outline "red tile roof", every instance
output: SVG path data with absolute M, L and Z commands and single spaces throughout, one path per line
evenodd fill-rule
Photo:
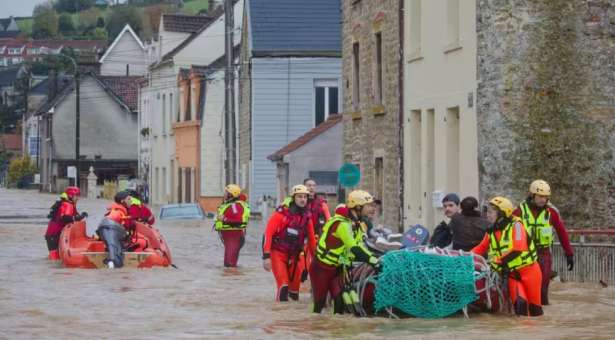
M 144 78 L 140 76 L 97 76 L 105 85 L 129 107 L 133 111 L 137 111 L 138 107 L 138 93 L 140 85 Z
M 0 135 L 0 145 L 3 145 L 7 150 L 16 151 L 21 151 L 22 149 L 22 138 L 21 134 L 2 134 L 4 135 Z
M 203 26 L 212 21 L 211 17 L 203 15 L 193 15 L 171 14 L 163 14 L 163 20 L 164 30 L 167 31 L 189 33 L 193 33 L 199 30 Z
M 343 114 L 336 114 L 329 116 L 329 119 L 316 127 L 312 129 L 303 135 L 266 158 L 272 161 L 276 161 L 282 159 L 282 157 L 296 150 L 302 146 L 306 144 L 334 126 L 343 120 Z

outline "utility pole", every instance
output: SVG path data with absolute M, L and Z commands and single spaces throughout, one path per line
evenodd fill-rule
M 75 75 L 76 97 L 76 113 L 75 111 L 76 117 L 75 146 L 76 162 L 76 173 L 75 186 L 79 187 L 80 183 L 80 84 L 78 67 L 75 62 Z
M 226 183 L 236 183 L 236 144 L 234 96 L 234 74 L 233 37 L 234 23 L 233 0 L 224 0 L 225 24 L 225 51 L 226 61 L 225 84 L 225 125 L 226 173 Z

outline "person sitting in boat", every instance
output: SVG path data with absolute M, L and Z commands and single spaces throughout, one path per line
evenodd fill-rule
M 131 195 L 131 204 L 128 209 L 128 213 L 134 222 L 138 222 L 145 223 L 151 225 L 155 224 L 155 218 L 153 214 L 147 205 L 141 201 L 141 199 L 137 192 L 133 190 L 127 192 Z
M 59 239 L 62 231 L 65 226 L 76 221 L 80 221 L 88 216 L 87 211 L 79 214 L 76 207 L 80 194 L 80 189 L 77 187 L 71 186 L 64 191 L 50 209 L 50 213 L 46 216 L 50 219 L 45 235 L 45 237 L 49 253 L 48 258 L 51 260 L 60 260 L 58 249 L 59 247 Z
M 134 224 L 128 213 L 128 209 L 132 203 L 132 198 L 127 192 L 123 191 L 116 194 L 114 198 L 114 202 L 108 207 L 107 211 L 96 232 L 104 242 L 108 252 L 108 256 L 104 262 L 110 268 L 119 268 L 123 266 L 123 258 L 124 242 L 129 239 L 128 231 L 132 231 Z
M 379 223 L 380 218 L 382 214 L 382 201 L 375 198 L 373 203 L 369 205 L 366 216 L 363 217 L 361 222 L 363 230 L 365 234 L 365 243 L 369 248 L 377 253 L 382 254 L 390 250 L 399 250 L 403 245 L 399 241 L 403 238 L 403 234 L 395 233 L 390 229 Z

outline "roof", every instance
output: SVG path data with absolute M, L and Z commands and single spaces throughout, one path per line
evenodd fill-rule
M 135 39 L 143 51 L 145 51 L 145 47 L 140 39 L 136 34 L 129 24 L 126 24 L 123 29 L 110 46 L 102 57 L 99 62 L 103 63 L 106 58 L 116 45 L 127 32 Z
M 6 149 L 11 150 L 21 150 L 22 148 L 22 138 L 21 134 L 4 134 L 0 135 L 0 145 L 3 145 Z
M 272 161 L 277 161 L 282 159 L 286 155 L 298 149 L 313 140 L 320 135 L 334 126 L 343 121 L 343 114 L 333 114 L 324 122 L 312 129 L 300 137 L 290 143 L 266 158 Z
M 173 14 L 163 14 L 163 27 L 165 31 L 188 33 L 193 33 L 197 31 L 202 27 L 212 21 L 212 17 L 205 15 L 195 15 Z
M 342 21 L 340 0 L 247 0 L 248 17 L 252 48 L 252 55 L 257 56 L 303 56 L 307 55 L 330 56 L 341 56 Z
M 144 78 L 140 76 L 94 76 L 101 81 L 124 103 L 131 111 L 136 112 L 138 109 L 138 95 L 141 81 Z
M 143 77 L 137 76 L 100 76 L 92 72 L 86 73 L 95 79 L 106 91 L 110 96 L 127 109 L 133 112 L 136 112 L 138 108 L 138 93 L 141 81 L 143 80 Z M 63 89 L 59 93 L 55 98 L 51 98 L 45 101 L 37 111 L 38 114 L 48 112 L 65 98 L 69 94 L 74 90 L 74 83 L 71 78 L 71 83 Z
M 20 67 L 10 67 L 6 68 L 0 68 L 0 86 L 12 86 L 15 81 L 16 80 L 20 70 Z
M 199 29 L 195 31 L 187 38 L 172 50 L 167 53 L 162 57 L 161 62 L 169 60 L 200 35 L 204 31 L 214 23 L 221 17 L 225 14 L 222 10 L 216 10 L 212 15 L 208 17 L 209 21 L 202 25 Z M 233 4 L 235 4 L 240 0 L 233 0 Z M 156 63 L 152 64 L 156 66 Z

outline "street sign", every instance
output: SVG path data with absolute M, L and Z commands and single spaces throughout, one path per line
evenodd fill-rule
M 342 187 L 353 187 L 359 184 L 361 178 L 360 169 L 356 165 L 349 163 L 345 163 L 338 171 L 339 182 Z
M 67 169 L 67 177 L 70 178 L 75 178 L 77 177 L 77 173 L 76 168 L 75 166 L 68 166 Z

